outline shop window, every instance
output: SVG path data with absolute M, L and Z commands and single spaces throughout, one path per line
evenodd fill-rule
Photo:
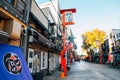
M 33 52 L 31 50 L 29 56 L 31 58 L 33 58 Z
M 29 63 L 29 68 L 32 68 L 32 62 Z
M 49 55 L 45 52 L 41 52 L 41 69 L 46 69 L 47 67 L 47 57 L 48 59 L 47 55 Z

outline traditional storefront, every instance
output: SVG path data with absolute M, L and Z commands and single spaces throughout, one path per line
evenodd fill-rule
M 55 45 L 54 43 L 49 40 L 50 36 L 48 29 L 48 21 L 49 21 L 41 10 L 38 6 L 36 2 L 33 0 L 32 1 L 31 6 L 31 10 L 29 18 L 28 36 L 28 54 L 27 59 L 29 60 L 27 60 L 29 68 L 31 73 L 35 74 L 36 73 L 42 73 L 43 75 L 43 76 L 47 74 L 48 72 L 48 71 L 49 55 L 48 55 L 50 51 L 54 51 Z
M 24 29 L 28 28 L 27 27 L 27 21 L 29 13 L 28 11 L 29 9 L 30 3 L 29 5 L 30 0 L 0 0 L 0 46 L 1 49 L 0 53 L 2 58 L 1 58 L 1 67 L 3 66 L 3 69 L 1 68 L 3 71 L 1 71 L 0 76 L 1 74 L 0 79 L 3 80 L 13 79 L 16 80 L 20 79 L 27 80 L 25 79 L 33 80 L 27 66 L 24 56 L 27 53 L 22 53 L 24 52 L 24 48 L 22 41 L 23 43 L 23 37 L 26 37 L 26 35 L 24 35 Z M 3 57 L 5 60 L 6 58 L 6 62 L 3 65 L 2 59 Z M 5 65 L 7 66 L 4 66 Z

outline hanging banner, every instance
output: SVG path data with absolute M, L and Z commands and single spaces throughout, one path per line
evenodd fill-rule
M 5 44 L 1 44 L 0 42 L 0 80 L 33 80 L 33 79 L 30 73 L 25 60 L 22 50 L 20 47 L 13 46 Z

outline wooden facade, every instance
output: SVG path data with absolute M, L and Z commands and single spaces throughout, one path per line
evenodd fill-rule
M 41 9 L 35 1 L 36 0 L 0 0 L 0 43 L 3 43 L 12 45 L 17 46 L 22 48 L 24 53 L 25 58 L 28 64 L 29 69 L 31 73 L 43 73 L 43 75 L 45 75 L 49 72 L 50 72 L 54 71 L 58 66 L 59 68 L 59 58 L 60 52 L 62 48 L 62 36 L 61 21 L 61 17 L 57 18 L 59 19 L 54 18 L 55 15 L 53 14 L 51 9 L 49 8 L 47 8 Z M 58 16 L 58 12 L 56 15 Z M 49 14 L 48 15 L 48 16 L 45 15 Z M 47 11 L 49 12 L 46 12 Z M 59 21 L 56 21 L 57 20 Z

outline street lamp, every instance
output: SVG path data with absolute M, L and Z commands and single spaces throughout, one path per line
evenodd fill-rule
M 99 48 L 100 55 L 99 59 L 100 57 L 100 64 L 102 64 L 102 54 L 101 41 L 100 40 L 96 40 L 96 44 Z
M 61 72 L 65 74 L 61 77 L 63 77 L 67 75 L 66 62 L 66 58 L 64 56 L 67 50 L 71 47 L 72 43 L 70 43 L 67 47 L 66 44 L 66 33 L 65 28 L 66 30 L 66 25 L 73 25 L 74 24 L 72 14 L 73 13 L 77 12 L 76 11 L 76 9 L 63 9 L 65 10 L 60 10 L 60 12 L 62 15 L 62 25 L 63 29 L 62 34 L 63 38 L 62 42 L 63 40 L 63 50 L 62 48 L 60 55 L 61 53 L 61 68 L 63 68 L 63 72 Z M 61 75 L 62 75 L 62 74 L 61 73 Z

